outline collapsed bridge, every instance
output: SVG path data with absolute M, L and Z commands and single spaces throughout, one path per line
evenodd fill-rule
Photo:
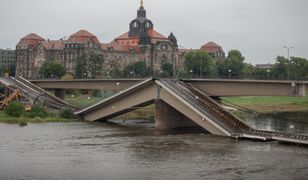
M 6 78 L 4 77 L 0 77 L 0 84 L 1 84 L 10 91 L 16 91 L 16 90 L 20 91 L 22 96 L 28 103 L 32 105 L 33 104 L 40 103 L 47 106 L 51 108 L 57 109 L 68 108 L 72 110 L 76 110 L 78 108 L 72 105 L 71 105 L 57 97 L 53 95 L 47 91 L 21 77 L 10 77 Z
M 76 112 L 75 113 L 87 121 L 105 121 L 134 110 L 138 108 L 146 106 L 155 103 L 156 107 L 155 109 L 156 113 L 155 124 L 156 128 L 161 129 L 167 129 L 184 127 L 199 126 L 203 128 L 213 135 L 226 136 L 236 138 L 242 138 L 266 140 L 274 140 L 293 143 L 308 144 L 308 137 L 303 135 L 299 135 L 287 133 L 277 132 L 258 130 L 251 127 L 234 115 L 229 112 L 207 94 L 190 83 L 182 82 L 184 81 L 165 79 L 147 79 L 107 99 L 101 101 Z

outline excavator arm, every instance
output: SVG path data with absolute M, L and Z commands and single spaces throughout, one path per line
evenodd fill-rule
M 1 105 L 3 109 L 4 108 L 7 107 L 10 102 L 15 99 L 18 100 L 19 100 L 19 99 L 22 95 L 21 91 L 19 89 L 15 89 L 17 90 L 13 90 L 15 91 L 3 100 Z

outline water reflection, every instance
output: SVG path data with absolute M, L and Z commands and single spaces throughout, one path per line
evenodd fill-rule
M 263 114 L 256 115 L 250 114 L 240 114 L 239 116 L 248 124 L 257 129 L 273 131 L 279 131 L 292 133 L 303 134 L 308 135 L 308 112 L 281 112 L 283 113 Z
M 146 121 L 115 121 L 107 123 L 86 123 L 82 122 L 70 123 L 31 124 L 22 128 L 17 125 L 0 124 L 0 179 L 74 179 L 78 180 L 85 179 L 115 179 L 119 180 L 158 179 L 166 179 L 170 180 L 189 179 L 199 180 L 208 179 L 303 179 L 308 177 L 308 152 L 306 147 L 281 145 L 275 142 L 266 143 L 249 141 L 239 141 L 229 138 L 214 136 L 206 133 L 202 130 L 190 129 L 170 131 L 156 131 L 152 122 Z M 271 126 L 262 125 L 259 121 L 253 125 L 266 128 Z M 272 121 L 269 125 L 276 126 Z

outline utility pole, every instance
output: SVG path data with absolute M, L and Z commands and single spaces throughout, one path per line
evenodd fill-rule
M 287 67 L 287 80 L 291 79 L 290 78 L 290 66 L 289 68 L 290 64 L 289 66 L 290 56 L 290 49 L 293 49 L 295 47 L 291 46 L 283 46 L 283 48 L 287 49 L 288 60 Z

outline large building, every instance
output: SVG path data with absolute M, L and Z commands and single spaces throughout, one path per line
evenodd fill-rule
M 15 74 L 16 62 L 15 50 L 7 49 L 0 49 L 0 72 L 1 74 L 8 73 L 11 75 Z
M 100 73 L 102 77 L 109 73 L 108 71 L 123 70 L 126 66 L 139 61 L 145 62 L 147 66 L 151 68 L 153 74 L 157 74 L 161 70 L 161 66 L 165 63 L 169 63 L 173 65 L 173 72 L 176 72 L 182 68 L 183 57 L 189 50 L 179 49 L 176 37 L 171 32 L 168 38 L 155 30 L 153 22 L 147 18 L 145 9 L 143 5 L 143 0 L 137 12 L 137 17 L 130 22 L 128 31 L 116 38 L 111 43 L 101 43 L 96 36 L 85 30 L 81 30 L 69 36 L 68 39 L 53 40 L 45 39 L 34 33 L 32 33 L 22 38 L 16 46 L 17 65 L 16 74 L 28 78 L 38 78 L 41 66 L 45 61 L 56 60 L 63 64 L 68 73 L 74 75 L 77 59 L 81 57 L 87 57 L 94 53 L 102 55 L 104 61 L 102 66 L 104 73 Z M 219 59 L 225 55 L 222 48 L 214 43 L 210 42 L 211 43 L 204 46 L 199 50 L 208 51 L 215 59 Z M 211 47 L 215 45 L 219 47 Z

